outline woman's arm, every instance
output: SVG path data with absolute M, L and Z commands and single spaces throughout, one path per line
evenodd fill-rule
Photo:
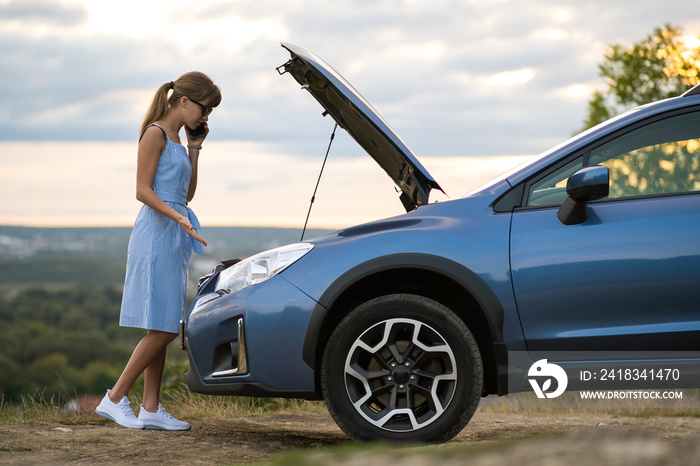
M 170 218 L 183 228 L 187 234 L 206 246 L 206 242 L 199 236 L 193 228 L 187 216 L 181 214 L 169 206 L 154 192 L 152 187 L 158 165 L 160 155 L 165 149 L 166 142 L 164 133 L 157 127 L 149 127 L 146 130 L 140 142 L 138 152 L 136 198 L 143 203 L 155 211 Z
M 198 174 L 198 161 L 200 149 L 191 148 L 187 150 L 191 164 L 191 175 L 189 187 L 187 197 L 187 201 L 190 202 L 194 197 L 196 190 L 197 186 Z
M 195 140 L 190 139 L 189 131 L 186 132 L 188 141 L 188 153 L 192 169 L 191 174 L 190 182 L 188 190 L 187 199 L 188 202 L 193 199 L 196 191 L 198 178 L 198 160 L 202 143 L 208 135 L 209 130 L 206 120 L 203 124 L 206 132 L 204 136 Z

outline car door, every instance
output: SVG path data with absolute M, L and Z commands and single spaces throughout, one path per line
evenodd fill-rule
M 609 351 L 614 350 L 691 351 L 700 349 L 700 177 L 700 111 L 665 115 L 616 133 L 541 174 L 526 185 L 524 206 L 513 213 L 511 235 L 511 258 L 513 286 L 524 335 L 530 351 Z M 566 195 L 565 186 L 568 178 L 576 169 L 592 165 L 606 165 L 610 174 L 610 194 L 606 199 L 588 203 L 588 219 L 577 225 L 563 225 L 556 214 Z

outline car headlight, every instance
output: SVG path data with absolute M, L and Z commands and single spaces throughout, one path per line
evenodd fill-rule
M 217 280 L 216 291 L 225 290 L 231 292 L 235 292 L 245 288 L 265 281 L 282 271 L 308 253 L 314 246 L 309 243 L 296 243 L 260 253 L 243 260 L 221 272 Z

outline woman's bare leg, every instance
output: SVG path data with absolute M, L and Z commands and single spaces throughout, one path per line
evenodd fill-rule
M 161 383 L 166 359 L 166 348 L 164 348 L 144 370 L 144 392 L 142 406 L 147 411 L 153 413 L 157 412 L 159 404 Z
M 139 343 L 134 350 L 130 359 L 117 382 L 109 393 L 109 399 L 114 403 L 119 403 L 124 396 L 127 396 L 133 385 L 137 379 L 152 363 L 156 362 L 156 367 L 152 368 L 156 371 L 149 375 L 149 379 L 153 378 L 157 371 L 162 375 L 165 359 L 165 352 L 168 344 L 177 337 L 176 333 L 149 330 L 147 334 Z M 158 382 L 158 390 L 160 386 L 160 382 Z

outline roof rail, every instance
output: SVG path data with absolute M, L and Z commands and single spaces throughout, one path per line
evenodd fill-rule
M 681 95 L 681 97 L 691 96 L 692 95 L 696 95 L 700 94 L 700 84 L 698 84 Z

